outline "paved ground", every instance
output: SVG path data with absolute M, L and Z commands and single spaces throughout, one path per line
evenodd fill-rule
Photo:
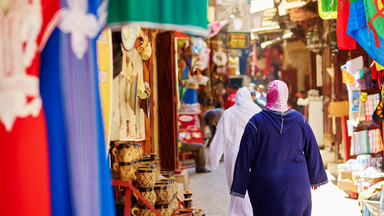
M 193 201 L 196 208 L 202 209 L 209 216 L 223 216 L 228 215 L 229 201 L 229 190 L 227 185 L 224 164 L 220 163 L 218 170 L 214 170 L 213 172 L 205 174 L 197 174 L 193 168 L 189 169 L 189 184 L 187 188 L 193 192 Z M 331 181 L 326 185 L 321 187 L 317 190 L 312 192 L 312 206 L 313 204 L 312 216 L 361 216 L 360 209 L 356 200 L 349 199 L 347 194 L 338 188 L 336 184 L 335 179 L 332 175 L 328 174 L 328 176 Z

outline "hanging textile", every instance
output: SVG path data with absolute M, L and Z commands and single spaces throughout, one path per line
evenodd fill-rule
M 143 86 L 143 63 L 140 55 L 136 49 L 132 49 L 128 52 L 121 46 L 121 50 L 123 54 L 122 63 L 122 71 L 113 81 L 113 93 L 112 118 L 111 141 L 119 140 L 122 141 L 138 141 L 145 140 L 145 115 L 143 109 L 140 108 L 138 93 L 141 88 L 139 86 Z
M 207 0 L 201 0 L 188 1 L 172 0 L 111 0 L 109 6 L 108 23 L 112 28 L 127 24 L 137 24 L 144 28 L 150 28 L 175 30 L 198 36 L 209 37 L 207 14 Z
M 349 18 L 348 23 L 347 34 L 356 40 L 359 44 L 369 55 L 373 59 L 381 65 L 384 65 L 384 55 L 381 54 L 384 52 L 384 46 L 376 46 L 384 43 L 384 38 L 377 33 L 375 29 L 373 24 L 369 23 L 367 24 L 367 18 L 364 5 L 364 0 L 351 1 L 350 5 Z
M 348 24 L 349 12 L 350 3 L 349 0 L 340 0 L 338 1 L 337 2 L 337 26 L 336 30 L 337 38 L 337 44 L 339 48 L 339 49 L 343 50 L 344 49 L 356 49 L 356 41 L 346 33 Z
M 353 139 L 355 152 L 355 155 L 364 154 L 368 154 L 370 151 L 368 136 L 368 131 L 366 130 L 361 130 L 363 131 L 354 132 L 353 135 Z
M 0 158 L 0 206 L 1 215 L 10 215 L 27 216 L 32 215 L 47 216 L 51 215 L 48 148 L 47 137 L 47 128 L 39 90 L 40 53 L 51 33 L 53 28 L 57 23 L 57 12 L 60 6 L 59 1 L 49 0 L 32 0 L 28 1 L 12 0 L 7 12 L 0 11 L 0 89 L 0 141 L 1 145 Z
M 318 10 L 319 14 L 322 19 L 335 19 L 337 16 L 337 0 L 318 0 Z
M 367 23 L 368 27 L 372 30 L 373 35 L 375 39 L 375 43 L 377 47 L 380 47 L 380 43 L 378 38 L 378 34 L 381 38 L 384 38 L 384 19 L 382 14 L 384 11 L 383 2 L 378 0 L 364 0 L 365 11 L 366 15 Z
M 368 95 L 367 98 L 366 102 L 364 103 L 365 111 L 365 120 L 368 121 L 372 121 L 372 116 L 376 108 L 380 101 L 380 95 L 378 94 L 374 94 L 372 95 Z
M 370 153 L 376 153 L 384 150 L 383 142 L 382 141 L 381 130 L 379 129 L 373 129 L 368 131 L 369 141 L 370 149 Z
M 114 215 L 113 198 L 110 173 L 107 164 L 104 134 L 99 93 L 96 60 L 96 38 L 105 23 L 107 1 L 100 2 L 96 0 L 62 0 L 62 6 L 60 23 L 44 50 L 42 58 L 41 87 L 44 105 L 47 115 L 50 158 L 52 208 L 52 215 Z M 75 22 L 80 19 L 83 22 Z

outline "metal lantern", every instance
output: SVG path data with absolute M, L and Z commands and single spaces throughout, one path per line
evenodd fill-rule
M 329 47 L 332 54 L 336 54 L 339 51 L 337 43 L 336 34 L 336 22 L 332 22 L 330 28 L 330 30 L 328 35 Z
M 184 58 L 188 61 L 190 58 L 190 65 L 188 65 L 190 70 L 190 71 L 195 72 L 199 64 L 199 60 L 200 56 L 198 51 L 194 47 L 192 42 L 191 41 L 189 45 L 182 54 L 183 58 Z
M 316 53 L 320 53 L 324 49 L 326 45 L 323 40 L 321 34 L 319 27 L 316 24 L 314 27 L 309 30 L 306 37 L 307 41 L 307 49 L 308 49 Z

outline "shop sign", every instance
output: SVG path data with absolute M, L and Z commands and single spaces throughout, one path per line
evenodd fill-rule
M 250 33 L 242 33 L 236 32 L 226 33 L 226 39 L 225 43 L 227 47 L 227 48 L 236 49 L 245 49 L 249 48 L 251 44 L 250 41 Z

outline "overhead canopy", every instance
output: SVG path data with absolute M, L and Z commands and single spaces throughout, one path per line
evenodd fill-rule
M 165 29 L 181 31 L 190 34 L 197 36 L 207 37 L 209 36 L 207 15 L 207 0 L 126 0 L 110 0 L 109 2 L 108 25 L 113 28 L 116 27 L 120 27 L 127 24 L 137 24 L 144 28 Z

